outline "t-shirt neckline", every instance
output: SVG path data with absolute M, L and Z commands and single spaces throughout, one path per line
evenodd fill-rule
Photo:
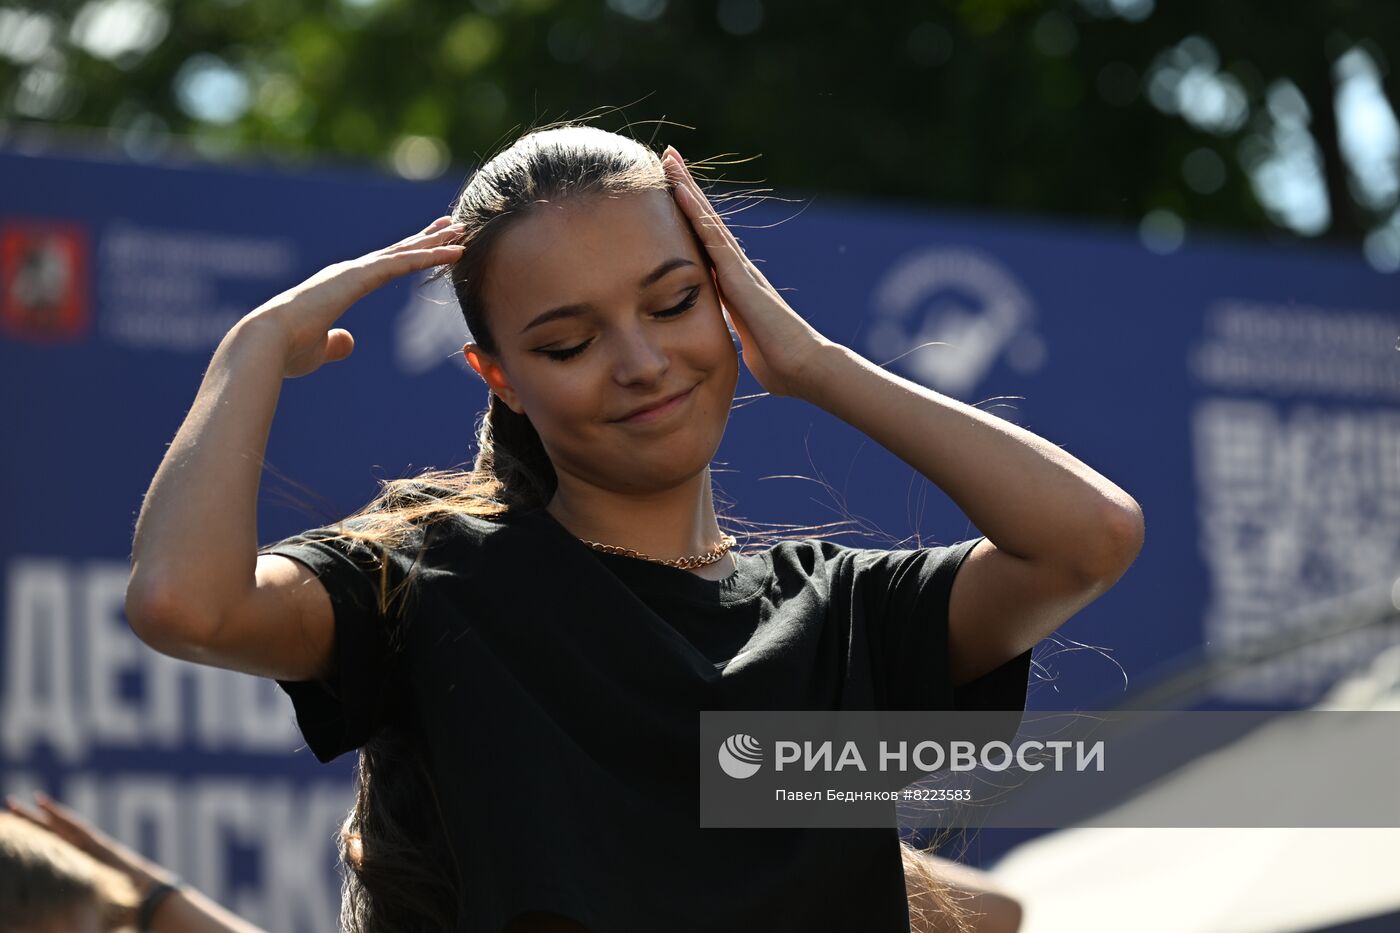
M 566 528 L 546 508 L 540 507 L 519 514 L 522 519 L 532 521 L 573 542 L 580 551 L 597 558 L 618 576 L 630 585 L 705 602 L 735 603 L 756 596 L 772 576 L 771 553 L 767 550 L 750 554 L 731 549 L 736 568 L 729 576 L 719 580 L 707 579 L 687 570 L 639 558 L 599 551 L 587 545 Z

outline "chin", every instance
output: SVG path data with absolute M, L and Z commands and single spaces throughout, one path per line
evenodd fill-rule
M 626 464 L 631 468 L 619 479 L 628 486 L 639 491 L 662 491 L 687 482 L 704 473 L 717 453 L 718 444 L 711 442 L 707 430 L 687 430 L 684 435 L 677 434 L 648 448 L 633 448 Z

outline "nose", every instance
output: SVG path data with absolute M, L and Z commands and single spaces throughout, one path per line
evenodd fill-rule
M 654 328 L 642 324 L 627 329 L 619 334 L 615 347 L 614 367 L 615 379 L 622 384 L 647 384 L 660 382 L 669 367 L 670 357 L 666 346 Z

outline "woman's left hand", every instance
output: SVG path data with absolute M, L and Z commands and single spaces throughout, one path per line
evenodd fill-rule
M 827 347 L 835 345 L 812 327 L 786 303 L 749 258 L 701 190 L 676 150 L 668 146 L 661 163 L 676 187 L 676 201 L 710 255 L 722 306 L 740 339 L 744 362 L 764 389 L 772 395 L 785 396 L 802 395 L 804 382 Z

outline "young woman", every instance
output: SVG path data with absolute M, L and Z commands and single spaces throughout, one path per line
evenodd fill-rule
M 662 158 L 635 141 L 584 125 L 532 131 L 475 171 L 448 217 L 381 251 L 331 266 L 247 315 L 217 348 L 194 405 L 157 472 L 138 519 L 127 605 L 131 626 L 150 645 L 173 656 L 275 678 L 292 698 L 304 737 L 322 762 L 359 748 L 358 799 L 342 834 L 347 930 L 907 931 L 910 921 L 901 842 L 888 830 L 702 830 L 698 828 L 698 712 L 707 709 L 1022 709 L 1031 647 L 1108 588 L 1136 557 L 1144 531 L 1138 504 L 1110 481 L 1039 436 L 886 372 L 812 329 L 763 278 L 673 149 Z M 261 457 L 282 383 L 350 355 L 354 338 L 334 323 L 354 301 L 395 277 L 436 265 L 449 274 L 472 338 L 463 353 L 490 390 L 474 468 L 387 482 L 377 499 L 346 520 L 258 549 L 255 519 Z M 741 356 L 767 393 L 805 399 L 857 427 L 945 490 L 986 536 L 944 547 L 891 550 L 853 548 L 812 537 L 737 550 L 715 515 L 709 466 L 727 426 Z

